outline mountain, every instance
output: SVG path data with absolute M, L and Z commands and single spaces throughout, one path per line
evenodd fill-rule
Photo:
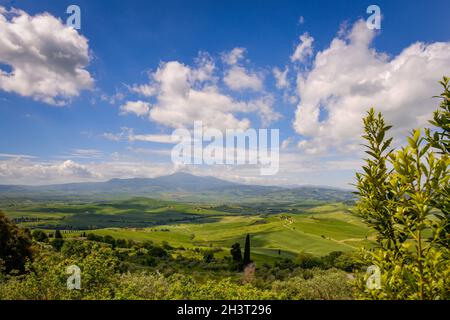
M 68 200 L 73 199 L 100 199 L 116 197 L 131 197 L 140 196 L 172 200 L 195 202 L 258 202 L 262 203 L 275 202 L 295 202 L 308 200 L 323 201 L 350 201 L 353 197 L 349 191 L 322 187 L 299 187 L 289 188 L 274 186 L 244 185 L 212 177 L 198 176 L 183 172 L 179 172 L 174 174 L 152 178 L 113 179 L 105 182 L 72 183 L 38 186 L 0 185 L 0 199 L 11 199 L 11 198 Z

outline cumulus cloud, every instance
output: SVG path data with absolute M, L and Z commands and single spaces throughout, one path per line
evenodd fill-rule
M 157 88 L 155 86 L 148 84 L 144 84 L 142 85 L 134 85 L 130 87 L 130 90 L 143 96 L 150 97 L 154 96 L 157 92 Z
M 425 126 L 435 108 L 436 102 L 430 98 L 439 93 L 440 88 L 437 82 L 442 76 L 450 74 L 450 42 L 440 42 L 427 44 L 419 42 L 410 45 L 396 56 L 391 57 L 370 47 L 376 32 L 367 28 L 364 21 L 357 21 L 349 31 L 342 33 L 333 39 L 329 47 L 316 54 L 312 68 L 308 73 L 299 75 L 297 80 L 298 92 L 301 99 L 295 114 L 294 129 L 307 139 L 300 141 L 299 146 L 309 153 L 321 153 L 334 148 L 343 151 L 360 150 L 361 119 L 372 105 L 379 111 L 383 112 L 388 122 L 394 124 L 393 136 L 406 134 L 411 128 Z
M 273 74 L 276 80 L 276 87 L 280 89 L 286 88 L 289 87 L 289 82 L 287 78 L 287 75 L 289 71 L 289 68 L 287 67 L 282 71 L 277 67 L 273 68 Z
M 236 91 L 249 90 L 258 91 L 262 90 L 263 86 L 263 76 L 261 73 L 253 72 L 248 70 L 239 63 L 244 58 L 246 51 L 244 48 L 233 48 L 230 52 L 222 54 L 222 61 L 229 67 L 225 71 L 225 75 L 223 79 L 224 83 L 231 89 Z
M 111 95 L 103 94 L 99 98 L 103 101 L 105 101 L 112 105 L 117 104 L 115 103 L 122 100 L 126 97 L 125 96 L 122 92 L 116 92 L 116 93 Z
M 251 122 L 246 118 L 240 118 L 235 114 L 253 112 L 259 115 L 262 121 L 266 123 L 276 120 L 280 115 L 273 110 L 273 98 L 269 95 L 260 96 L 246 101 L 240 101 L 222 92 L 217 84 L 217 79 L 214 75 L 214 63 L 208 55 L 202 54 L 197 60 L 195 66 L 189 66 L 177 61 L 163 62 L 156 71 L 150 74 L 150 79 L 146 88 L 153 88 L 145 91 L 147 96 L 152 99 L 152 107 L 148 112 L 149 118 L 153 121 L 172 128 L 190 128 L 195 121 L 203 121 L 203 126 L 221 129 L 248 129 Z M 139 108 L 141 115 L 146 113 L 146 107 Z M 246 85 L 258 87 L 262 84 L 251 84 Z M 144 88 L 136 85 L 133 88 Z
M 294 137 L 290 137 L 286 138 L 286 139 L 282 141 L 281 148 L 283 150 L 288 148 L 292 143 L 294 139 L 292 138 Z
M 88 170 L 86 166 L 77 163 L 71 160 L 66 160 L 61 164 L 57 166 L 57 172 L 61 175 L 84 177 L 91 177 L 95 175 L 89 170 Z
M 228 52 L 223 54 L 222 55 L 222 61 L 226 64 L 231 65 L 235 65 L 241 60 L 244 58 L 246 50 L 245 48 L 237 47 Z
M 70 160 L 59 162 L 44 163 L 31 161 L 30 159 L 24 159 L 16 158 L 14 159 L 0 161 L 0 178 L 5 183 L 22 183 L 45 182 L 49 183 L 59 181 L 78 181 L 86 179 L 94 179 L 99 177 L 85 166 Z
M 299 37 L 300 42 L 297 46 L 294 52 L 290 58 L 292 62 L 297 62 L 295 61 L 303 62 L 310 56 L 313 54 L 313 49 L 312 49 L 314 38 L 310 36 L 307 32 L 305 32 Z
M 58 19 L 47 13 L 40 14 L 32 16 L 21 10 L 14 9 L 7 11 L 4 7 L 0 7 L 0 63 L 9 66 L 11 70 L 0 70 L 0 89 L 7 92 L 11 92 L 53 105 L 66 105 L 70 99 L 79 95 L 82 90 L 92 88 L 94 80 L 86 69 L 90 61 L 88 41 L 73 28 L 67 26 Z
M 258 91 L 262 89 L 263 85 L 262 80 L 262 76 L 256 73 L 252 73 L 247 71 L 244 67 L 234 66 L 226 72 L 224 79 L 225 84 L 231 89 L 239 91 L 240 90 L 250 89 L 251 90 Z
M 143 101 L 137 100 L 139 101 L 128 101 L 120 107 L 121 113 L 123 115 L 130 114 L 134 114 L 138 116 L 144 116 L 148 114 L 150 109 L 150 107 L 149 103 Z
M 203 120 L 207 126 L 222 128 L 241 128 L 246 129 L 249 125 L 249 120 L 245 119 L 240 120 L 233 115 L 233 111 L 237 111 L 245 109 L 245 103 L 235 101 L 233 98 L 220 93 L 219 89 L 215 85 L 205 86 L 200 89 L 195 89 L 196 81 L 192 78 L 193 70 L 189 67 L 176 61 L 171 61 L 161 65 L 154 75 L 154 79 L 159 87 L 159 92 L 156 103 L 150 112 L 150 117 L 152 120 L 173 128 L 193 126 L 194 121 Z
M 51 162 L 45 161 L 39 162 L 26 159 L 11 159 L 0 161 L 0 178 L 3 184 L 29 184 L 33 185 L 46 184 L 76 182 L 102 181 L 117 178 L 153 177 L 171 173 L 174 171 L 172 163 L 162 163 L 138 160 L 126 160 L 103 162 L 91 162 L 82 164 L 69 160 L 58 162 Z

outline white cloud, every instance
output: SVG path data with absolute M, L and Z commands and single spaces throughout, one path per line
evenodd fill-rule
M 283 150 L 288 148 L 292 143 L 294 139 L 293 137 L 290 137 L 286 138 L 286 139 L 282 141 L 281 148 Z
M 157 93 L 157 89 L 155 86 L 148 84 L 144 84 L 142 85 L 134 85 L 130 87 L 130 89 L 131 91 L 142 95 L 147 97 L 151 97 L 155 95 Z
M 121 134 L 117 134 L 111 133 L 107 132 L 109 133 L 103 133 L 102 136 L 103 138 L 113 141 L 118 141 L 122 140 L 122 138 Z
M 258 91 L 262 90 L 263 86 L 263 75 L 260 73 L 252 72 L 248 70 L 238 63 L 244 58 L 246 51 L 244 48 L 233 48 L 230 52 L 222 54 L 222 61 L 230 67 L 225 71 L 225 75 L 223 79 L 224 82 L 230 89 L 238 91 L 249 89 L 249 90 Z
M 300 37 L 300 42 L 297 46 L 293 54 L 290 58 L 292 62 L 297 62 L 295 61 L 304 62 L 313 53 L 312 46 L 314 39 L 314 38 L 310 36 L 307 32 L 304 32 Z
M 128 101 L 120 107 L 121 112 L 120 115 L 131 114 L 129 113 L 134 114 L 138 116 L 144 116 L 148 114 L 150 109 L 150 107 L 149 103 L 143 101 L 137 100 L 139 101 Z
M 298 93 L 301 99 L 295 115 L 294 127 L 297 132 L 308 139 L 300 141 L 299 146 L 311 154 L 321 153 L 331 149 L 337 149 L 341 151 L 351 151 L 360 150 L 362 123 L 362 118 L 367 110 L 373 106 L 379 111 L 383 112 L 388 122 L 394 125 L 393 134 L 397 136 L 406 134 L 411 128 L 425 126 L 437 104 L 431 97 L 438 94 L 441 89 L 437 82 L 444 75 L 450 74 L 450 43 L 415 43 L 406 48 L 396 56 L 392 57 L 370 48 L 375 33 L 367 28 L 364 21 L 357 21 L 351 30 L 334 38 L 329 47 L 316 54 L 312 69 L 306 74 L 300 74 L 297 80 Z
M 26 159 L 9 159 L 11 160 L 0 161 L 0 178 L 3 184 L 33 184 L 31 185 L 75 182 L 102 181 L 117 178 L 152 177 L 160 175 L 169 174 L 173 172 L 173 165 L 169 163 L 157 163 L 145 161 L 123 161 L 101 162 L 92 162 L 84 164 L 80 164 L 70 160 L 59 162 L 36 162 Z
M 34 162 L 28 159 L 16 159 L 18 158 L 0 161 L 0 177 L 3 183 L 27 183 L 35 183 L 39 182 L 46 183 L 58 182 L 79 181 L 86 179 L 95 179 L 99 176 L 85 166 L 71 160 L 67 160 L 62 162 Z
M 193 125 L 194 121 L 203 120 L 205 125 L 220 128 L 241 128 L 245 129 L 250 125 L 247 119 L 238 120 L 232 112 L 245 109 L 245 103 L 235 101 L 233 98 L 220 93 L 218 87 L 209 84 L 196 90 L 195 86 L 201 85 L 192 77 L 193 70 L 189 67 L 176 61 L 163 63 L 153 75 L 155 81 L 159 87 L 157 101 L 150 112 L 150 117 L 152 120 L 173 128 L 185 127 L 189 127 Z
M 272 109 L 273 99 L 270 95 L 261 96 L 247 101 L 239 101 L 232 97 L 221 92 L 216 83 L 216 78 L 214 74 L 214 64 L 209 56 L 203 53 L 197 61 L 197 65 L 193 67 L 188 66 L 177 61 L 163 62 L 156 71 L 150 74 L 149 84 L 155 91 L 149 116 L 151 120 L 172 128 L 190 128 L 195 121 L 203 121 L 204 127 L 212 127 L 220 129 L 247 129 L 250 125 L 250 121 L 246 118 L 238 118 L 236 114 L 253 112 L 259 115 L 263 122 L 267 123 L 279 118 L 279 114 Z M 145 114 L 145 108 L 142 108 L 142 114 Z
M 177 141 L 172 140 L 172 135 L 164 134 L 134 134 L 134 129 L 126 127 L 122 127 L 120 133 L 104 133 L 102 136 L 107 139 L 113 141 L 117 141 L 126 140 L 130 142 L 139 141 L 150 142 L 163 143 L 172 144 L 177 142 Z
M 234 66 L 226 72 L 224 79 L 225 84 L 231 89 L 239 91 L 240 90 L 250 89 L 251 90 L 258 91 L 262 90 L 263 84 L 262 76 L 260 74 L 248 72 L 245 68 L 238 66 Z
M 348 187 L 354 176 L 354 168 L 361 165 L 361 160 L 348 158 L 343 159 L 299 154 L 293 150 L 285 150 L 280 153 L 280 169 L 277 175 L 271 176 L 260 176 L 260 168 L 256 165 L 192 165 L 188 166 L 184 165 L 179 166 L 163 160 L 170 157 L 171 152 L 170 148 L 162 149 L 148 149 L 127 147 L 127 152 L 123 154 L 116 152 L 112 153 L 110 161 L 78 163 L 72 160 L 58 161 L 38 161 L 34 159 L 19 159 L 19 158 L 0 160 L 0 181 L 4 184 L 45 184 L 96 181 L 103 181 L 115 178 L 153 177 L 170 174 L 178 170 L 188 171 L 194 174 L 202 176 L 213 176 L 220 178 L 243 183 L 252 183 L 269 185 L 324 184 L 342 187 Z M 257 156 L 256 150 L 249 149 L 248 154 L 249 158 Z
M 204 82 L 209 81 L 214 82 L 218 81 L 214 75 L 214 72 L 216 68 L 213 58 L 209 54 L 205 52 L 200 52 L 198 57 L 195 59 L 196 65 L 192 70 L 191 78 L 195 81 Z
M 156 134 L 139 134 L 137 135 L 129 135 L 128 138 L 129 141 L 137 141 L 152 142 L 159 143 L 172 144 L 177 142 L 173 140 L 172 139 L 172 135 Z
M 305 22 L 305 18 L 302 16 L 300 16 L 298 22 L 300 25 L 304 24 Z
M 16 154 L 4 153 L 0 153 L 0 158 L 17 158 L 30 159 L 37 158 L 36 156 L 21 154 Z
M 284 71 L 281 71 L 278 67 L 274 67 L 272 71 L 273 71 L 273 74 L 276 80 L 276 84 L 277 88 L 281 89 L 289 87 L 289 82 L 287 78 L 287 75 L 289 71 L 289 67 L 285 67 Z
M 5 64 L 11 67 L 11 73 L 0 69 L 0 89 L 7 92 L 11 92 L 53 105 L 66 105 L 70 99 L 79 95 L 82 90 L 92 88 L 94 80 L 85 68 L 90 62 L 88 41 L 73 28 L 67 26 L 58 19 L 47 13 L 31 16 L 23 11 L 14 9 L 7 11 L 4 7 L 0 7 L 0 63 Z
M 99 150 L 95 149 L 72 149 L 71 151 L 63 155 L 59 156 L 55 156 L 54 158 L 62 158 L 66 159 L 68 158 L 75 159 L 73 158 L 80 159 L 87 159 L 100 158 L 103 156 L 103 152 Z
M 244 58 L 246 50 L 245 48 L 237 47 L 228 52 L 223 54 L 222 55 L 222 61 L 226 64 L 231 65 L 235 65 L 241 60 Z
M 56 167 L 59 174 L 65 176 L 69 176 L 88 177 L 94 177 L 95 175 L 85 166 L 77 163 L 71 160 L 66 160 L 61 164 Z
M 115 103 L 122 100 L 126 97 L 125 96 L 124 94 L 120 92 L 116 92 L 116 93 L 112 95 L 102 94 L 99 98 L 103 101 L 105 101 L 112 105 L 117 104 Z

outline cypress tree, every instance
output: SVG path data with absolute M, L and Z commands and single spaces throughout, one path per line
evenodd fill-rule
M 58 229 L 55 231 L 54 238 L 51 243 L 54 248 L 58 251 L 60 250 L 63 245 L 64 242 L 63 237 L 60 230 Z
M 250 236 L 251 235 L 247 234 L 245 244 L 243 260 L 243 265 L 244 267 L 250 263 L 252 262 L 250 258 Z
M 59 229 L 58 228 L 55 232 L 55 234 L 54 238 L 63 238 L 63 237 Z
M 232 245 L 230 252 L 232 256 L 232 268 L 235 270 L 242 270 L 242 254 L 241 250 L 240 245 L 239 243 L 236 243 Z

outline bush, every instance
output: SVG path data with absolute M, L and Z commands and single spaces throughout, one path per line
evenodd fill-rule
M 61 238 L 54 238 L 53 240 L 52 238 L 51 244 L 55 250 L 59 251 L 62 247 L 64 243 L 64 240 Z
M 33 239 L 39 242 L 46 242 L 48 241 L 48 237 L 46 233 L 40 230 L 34 230 L 32 233 L 32 235 Z
M 104 238 L 101 236 L 91 233 L 90 232 L 87 236 L 87 240 L 99 242 L 104 242 Z
M 116 241 L 113 237 L 109 235 L 105 235 L 102 242 L 109 244 L 114 248 L 116 245 Z
M 376 245 L 363 250 L 366 264 L 376 266 L 380 272 L 380 288 L 371 289 L 366 286 L 366 281 L 369 275 L 362 275 L 356 282 L 361 298 L 382 299 L 448 299 L 450 295 L 449 239 L 450 197 L 450 150 L 449 146 L 450 126 L 450 81 L 445 76 L 441 83 L 445 91 L 440 95 L 441 103 L 431 122 L 435 129 L 425 129 L 425 135 L 418 129 L 412 130 L 405 147 L 397 150 L 391 148 L 392 138 L 386 138 L 391 127 L 385 123 L 383 116 L 371 109 L 363 120 L 367 158 L 361 172 L 356 174 L 359 199 L 356 206 L 356 212 L 370 228 L 376 232 Z
M 73 244 L 65 244 L 67 249 L 77 247 L 77 253 L 82 252 L 82 256 L 78 257 L 75 253 L 66 255 L 66 250 L 62 253 L 56 253 L 45 249 L 41 249 L 32 263 L 30 261 L 26 266 L 26 274 L 18 277 L 11 277 L 4 283 L 0 285 L 0 299 L 24 300 L 22 299 L 34 300 L 88 299 L 110 299 L 114 297 L 114 289 L 116 285 L 118 261 L 114 256 L 110 248 L 85 243 Z M 67 282 L 69 275 L 66 274 L 67 266 L 76 265 L 81 269 L 81 290 L 67 290 Z
M 8 273 L 14 270 L 21 272 L 23 272 L 25 268 L 25 263 L 32 258 L 31 241 L 31 236 L 28 229 L 22 229 L 13 224 L 0 210 L 0 258 L 3 272 Z
M 167 279 L 160 274 L 150 274 L 143 272 L 141 273 L 127 273 L 120 276 L 116 290 L 115 299 L 126 300 L 155 300 L 166 299 L 169 289 L 169 283 Z
M 160 247 L 156 246 L 152 246 L 149 250 L 149 254 L 154 257 L 158 257 L 162 258 L 163 257 L 167 257 L 168 255 L 167 251 Z
M 203 257 L 203 261 L 207 263 L 210 263 L 214 261 L 214 255 L 212 251 L 208 251 L 204 253 Z
M 319 268 L 323 267 L 323 263 L 321 259 L 321 258 L 314 256 L 312 254 L 301 252 L 297 257 L 295 263 L 304 269 Z
M 279 299 L 298 300 L 345 300 L 352 299 L 352 286 L 346 273 L 335 269 L 325 270 L 313 270 L 313 276 L 308 279 L 301 277 L 294 277 L 285 281 L 275 281 L 272 286 L 273 291 Z

